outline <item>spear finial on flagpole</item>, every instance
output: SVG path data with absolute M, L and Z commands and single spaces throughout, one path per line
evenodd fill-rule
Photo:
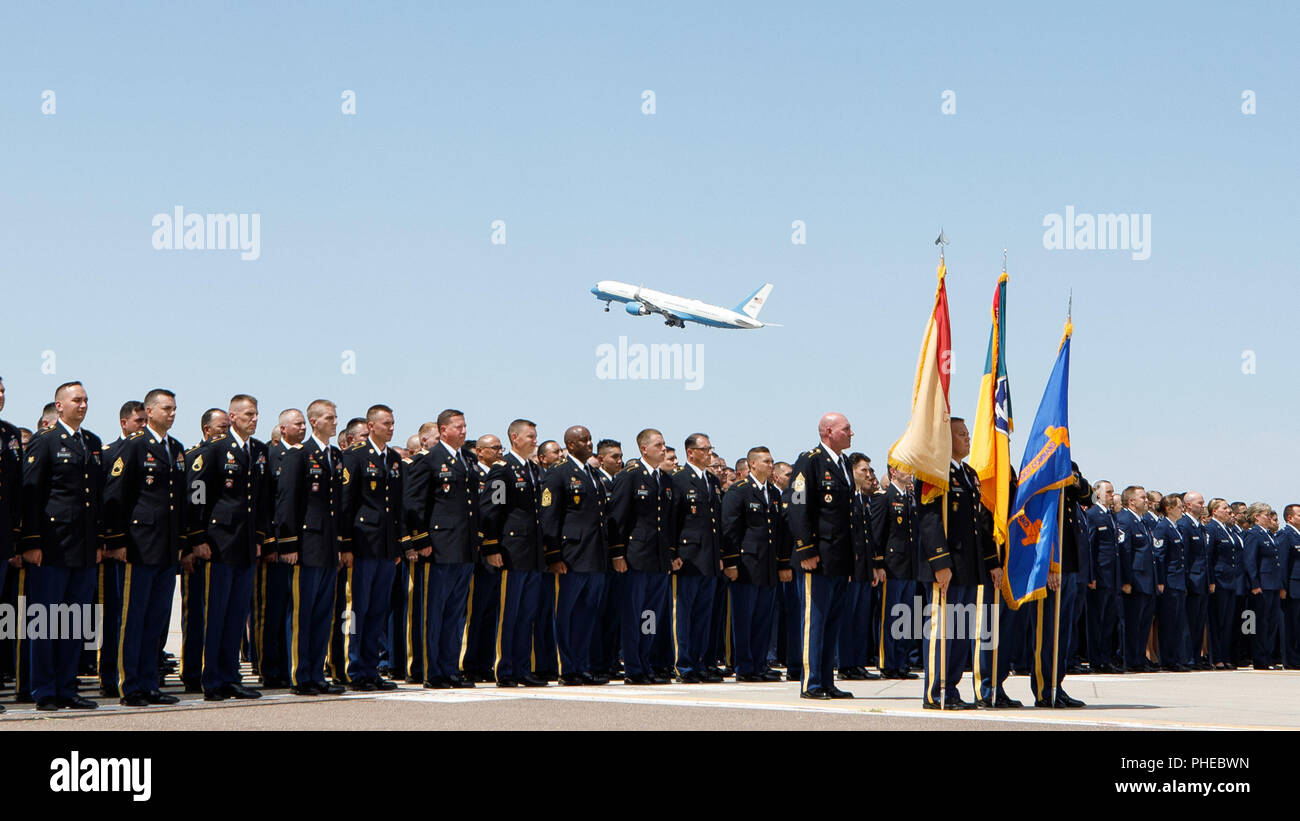
M 944 260 L 944 247 L 949 243 L 941 226 L 941 232 L 934 242 L 934 244 L 940 247 L 940 259 L 942 263 Z
M 1002 252 L 1002 273 L 1006 273 L 1007 250 L 1005 247 Z
M 1067 316 L 1067 320 L 1072 320 L 1072 288 L 1068 290 Z

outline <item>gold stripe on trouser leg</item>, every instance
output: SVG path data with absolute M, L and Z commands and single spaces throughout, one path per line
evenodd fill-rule
M 558 628 L 559 613 L 560 581 L 560 574 L 556 572 L 554 586 L 555 604 L 553 611 L 553 621 Z M 557 630 L 556 647 L 557 675 L 562 676 L 564 675 L 561 656 L 558 639 L 558 629 Z
M 342 678 L 346 681 L 346 655 L 343 660 L 343 676 L 339 675 L 333 648 L 334 644 L 332 639 L 334 632 L 338 627 L 336 617 L 339 578 L 336 572 L 330 583 L 331 600 L 329 610 L 329 630 L 327 634 L 326 651 L 326 661 L 331 677 L 336 680 Z
M 104 604 L 105 565 L 101 563 L 97 569 L 97 585 L 95 603 Z M 102 686 L 104 680 L 103 655 L 103 642 L 101 641 L 99 646 L 96 650 L 96 672 Z
M 925 703 L 935 703 L 932 697 L 933 681 L 936 674 L 936 653 L 939 629 L 935 611 L 941 607 L 938 583 L 933 583 L 932 588 L 932 598 L 931 613 L 929 622 L 930 630 L 930 643 L 926 668 Z
M 424 565 L 422 607 L 422 651 L 423 681 L 429 681 L 429 648 L 427 638 L 428 623 L 427 614 L 429 601 L 429 579 L 432 560 Z
M 1034 671 L 1037 688 L 1036 695 L 1038 699 L 1044 699 L 1042 662 L 1042 644 L 1044 599 L 1040 598 L 1036 603 L 1036 629 L 1034 659 Z
M 883 672 L 885 668 L 885 636 L 887 627 L 886 618 L 887 596 L 887 579 L 881 583 L 881 599 L 880 636 L 878 655 L 878 670 Z
M 729 585 L 726 591 L 726 610 L 724 622 L 724 658 L 727 666 L 734 668 L 733 649 L 732 639 L 733 619 L 731 590 Z
M 406 674 L 408 678 L 413 678 L 414 668 L 414 650 L 413 629 L 415 604 L 414 599 L 414 592 L 416 572 L 416 565 L 414 560 L 405 560 L 408 567 L 408 588 L 406 602 Z
M 24 653 L 22 647 L 23 642 L 21 638 L 15 637 L 15 689 L 17 693 L 21 689 L 22 683 L 21 671 L 22 661 Z M 19 569 L 17 593 L 18 597 L 24 600 L 24 607 L 25 609 L 26 579 L 26 571 L 24 566 Z
M 980 685 L 982 678 L 981 659 L 982 643 L 982 612 L 984 597 L 984 585 L 980 584 L 977 588 L 977 592 L 975 633 L 973 641 L 974 652 L 973 667 L 973 683 L 976 702 L 980 699 Z
M 132 566 L 126 563 L 124 575 L 124 583 L 122 595 L 122 606 L 117 653 L 118 657 L 118 688 L 120 697 L 125 697 L 127 694 L 124 687 L 125 675 L 124 646 L 130 600 L 131 574 Z M 143 653 L 143 644 L 140 649 Z
M 256 618 L 256 648 L 260 672 L 265 680 L 265 642 L 267 586 L 270 579 L 269 572 L 270 568 L 269 564 L 261 564 L 258 569 L 257 577 L 260 582 L 257 599 L 258 604 Z
M 205 563 L 204 568 L 203 620 L 204 630 L 204 636 L 201 644 L 200 663 L 200 676 L 206 669 L 206 634 L 209 621 L 208 606 L 210 598 L 210 578 L 212 565 L 210 561 Z
M 499 603 L 499 610 L 496 634 L 495 651 L 495 659 L 493 667 L 493 675 L 499 682 L 499 667 L 502 657 L 502 633 L 504 626 L 504 612 L 506 605 L 508 572 L 504 567 L 501 572 Z M 513 671 L 517 677 L 519 671 Z
M 468 590 L 465 621 L 462 633 L 462 639 L 460 651 L 458 658 L 457 670 L 463 674 L 464 670 L 464 659 L 467 653 L 468 641 L 468 635 L 472 614 L 472 610 L 474 591 L 474 578 L 471 574 Z
M 182 641 L 179 666 L 179 675 L 184 683 L 187 669 L 186 658 L 186 649 L 189 637 L 189 580 L 183 569 L 180 575 L 181 583 L 182 615 Z
M 293 568 L 293 578 L 292 582 L 293 600 L 290 671 L 291 683 L 296 687 L 299 683 L 297 679 L 299 644 L 300 606 L 301 601 L 300 578 L 300 566 L 295 564 Z
M 671 575 L 672 595 L 672 621 L 673 661 L 674 672 L 680 677 L 680 671 L 676 666 L 676 661 L 680 656 L 679 652 L 678 631 L 678 578 L 676 574 Z
M 334 643 L 332 637 L 338 626 L 335 620 L 335 607 L 331 607 L 331 639 L 328 644 L 331 660 L 332 673 L 336 677 L 340 677 L 346 682 L 351 683 L 348 667 L 350 655 L 350 637 L 353 631 L 358 629 L 356 623 L 356 615 L 353 609 L 353 594 L 354 568 L 348 566 L 344 584 L 345 596 L 345 611 L 346 615 L 342 645 L 342 659 L 332 659 Z M 334 598 L 337 599 L 337 581 L 334 587 Z M 338 675 L 341 668 L 342 676 Z
M 812 605 L 811 573 L 805 573 L 805 601 L 803 631 L 803 646 L 802 650 L 803 666 L 801 688 L 806 692 L 810 675 L 810 628 Z

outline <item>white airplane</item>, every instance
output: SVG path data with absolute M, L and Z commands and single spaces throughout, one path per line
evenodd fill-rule
M 760 322 L 757 317 L 773 287 L 770 283 L 764 284 L 733 310 L 695 300 L 624 283 L 606 280 L 598 282 L 590 292 L 606 303 L 605 312 L 613 301 L 624 303 L 626 312 L 635 316 L 645 316 L 655 313 L 665 316 L 665 325 L 684 328 L 686 322 L 727 329 L 755 329 L 777 324 Z

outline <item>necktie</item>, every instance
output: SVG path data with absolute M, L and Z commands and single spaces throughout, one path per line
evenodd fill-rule
M 332 471 L 332 463 L 331 459 L 330 448 L 327 446 L 324 450 L 325 459 L 328 470 Z
M 82 456 L 85 457 L 87 454 L 84 441 L 80 429 L 74 433 L 74 438 L 80 450 Z
M 847 459 L 842 453 L 839 458 L 839 463 L 847 481 L 852 485 L 851 477 L 851 473 Z

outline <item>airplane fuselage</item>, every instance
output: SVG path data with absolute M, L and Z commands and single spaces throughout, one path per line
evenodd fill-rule
M 764 323 L 739 312 L 719 306 L 621 282 L 620 281 L 599 281 L 591 291 L 598 299 L 607 303 L 616 302 L 627 304 L 627 312 L 642 316 L 660 312 L 667 319 L 667 324 L 683 327 L 685 322 L 692 322 L 713 327 L 728 329 L 754 329 L 763 327 Z

